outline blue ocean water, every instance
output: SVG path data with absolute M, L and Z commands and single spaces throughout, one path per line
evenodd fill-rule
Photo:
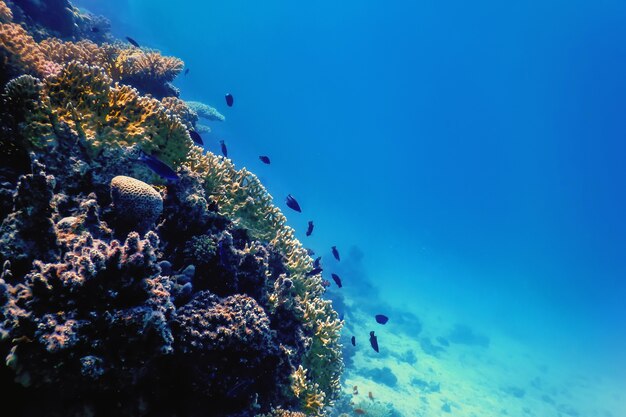
M 491 342 L 480 355 L 506 357 L 507 345 L 525 352 L 511 360 L 510 376 L 537 363 L 583 377 L 611 392 L 589 396 L 577 415 L 626 415 L 626 305 L 626 42 L 626 3 L 618 0 L 593 1 L 535 0 L 523 2 L 477 1 L 396 1 L 242 2 L 126 0 L 111 2 L 84 0 L 75 3 L 112 20 L 112 32 L 119 37 L 131 36 L 142 44 L 182 58 L 191 71 L 175 81 L 184 99 L 211 103 L 226 115 L 226 122 L 210 124 L 213 131 L 205 137 L 208 149 L 219 154 L 219 140 L 224 140 L 236 165 L 250 169 L 262 179 L 305 245 L 330 260 L 330 247 L 336 245 L 344 254 L 343 264 L 326 263 L 342 273 L 344 289 L 330 291 L 346 303 L 346 323 L 359 318 L 347 310 L 379 306 L 396 315 L 408 310 L 420 318 L 423 330 L 415 339 L 461 323 L 488 337 Z M 553 414 L 533 409 L 529 393 L 520 399 L 531 404 L 520 415 L 574 415 L 572 409 L 559 409 Z M 301 202 L 302 214 L 288 210 L 283 201 L 289 192 Z M 235 106 L 227 108 L 222 97 L 229 91 L 235 96 Z M 311 238 L 304 235 L 309 219 L 317 225 Z M 459 400 L 456 415 L 471 415 Z M 263 165 L 257 156 L 270 155 L 273 164 Z M 451 378 L 463 380 L 466 374 L 458 369 Z M 382 346 L 386 328 L 377 327 Z M 572 378 L 557 388 L 567 390 Z M 417 351 L 418 363 L 426 353 Z M 489 359 L 477 366 L 490 367 Z

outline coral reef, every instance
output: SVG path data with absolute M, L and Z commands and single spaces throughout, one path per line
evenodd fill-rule
M 245 169 L 237 170 L 231 161 L 195 147 L 188 134 L 200 118 L 224 119 L 208 105 L 199 112 L 179 98 L 169 84 L 182 68 L 182 61 L 149 50 L 87 40 L 90 25 L 107 23 L 80 13 L 65 0 L 49 2 L 17 2 L 11 10 L 0 0 L 0 175 L 0 353 L 6 365 L 0 365 L 0 383 L 18 416 L 196 416 L 205 415 L 241 417 L 250 415 L 288 417 L 323 416 L 338 395 L 343 366 L 339 336 L 342 323 L 329 301 L 322 298 L 325 289 L 319 276 L 306 277 L 314 263 L 257 177 Z M 177 171 L 180 180 L 167 183 L 137 160 L 142 153 L 153 155 Z M 45 9 L 60 13 L 59 27 L 53 27 L 41 14 Z M 70 20 L 75 28 L 66 32 Z

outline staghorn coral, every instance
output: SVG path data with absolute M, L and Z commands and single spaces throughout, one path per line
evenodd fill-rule
M 198 117 L 212 121 L 224 121 L 225 117 L 214 108 L 206 104 L 200 102 L 194 101 L 186 101 L 187 106 L 193 111 L 197 113 Z
M 116 213 L 120 222 L 131 226 L 131 230 L 144 230 L 152 225 L 160 216 L 163 210 L 163 200 L 160 194 L 150 185 L 131 177 L 123 176 L 116 176 L 111 181 L 111 196 Z

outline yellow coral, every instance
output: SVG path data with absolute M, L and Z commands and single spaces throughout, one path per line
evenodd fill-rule
M 193 128 L 198 119 L 198 115 L 186 104 L 186 102 L 176 97 L 166 97 L 161 100 L 161 102 L 168 112 L 170 114 L 179 118 L 185 125 L 189 129 Z
M 136 48 L 128 48 L 120 50 L 114 62 L 111 75 L 117 80 L 122 80 L 136 77 L 153 79 L 162 82 L 168 82 L 173 80 L 182 70 L 184 66 L 183 61 L 175 57 L 162 56 L 161 54 L 155 51 L 146 51 Z
M 125 85 L 113 84 L 112 80 L 98 67 L 91 67 L 74 61 L 68 64 L 58 75 L 46 78 L 44 85 L 44 94 L 50 97 L 50 103 L 58 119 L 68 124 L 85 140 L 93 156 L 103 147 L 118 146 L 127 147 L 137 144 L 148 154 L 156 155 L 165 163 L 175 168 L 184 161 L 192 143 L 186 128 L 178 118 L 169 114 L 158 100 L 140 95 L 134 88 Z
M 306 414 L 305 414 L 301 412 L 297 412 L 285 410 L 281 408 L 276 408 L 278 409 L 272 409 L 270 413 L 256 415 L 255 417 L 306 417 Z
M 312 269 L 312 260 L 302 245 L 295 237 L 294 230 L 286 225 L 286 218 L 277 207 L 273 205 L 272 198 L 255 175 L 244 169 L 236 170 L 230 160 L 209 153 L 203 154 L 200 148 L 193 147 L 185 164 L 191 169 L 200 173 L 205 178 L 205 191 L 217 201 L 220 212 L 249 230 L 254 238 L 268 242 L 280 251 L 285 257 L 285 263 L 292 279 L 301 313 L 300 319 L 313 335 L 309 341 L 309 348 L 305 354 L 303 361 L 304 366 L 297 369 L 292 376 L 294 394 L 301 399 L 302 405 L 311 412 L 316 412 L 331 402 L 339 390 L 339 378 L 343 368 L 339 338 L 341 322 L 329 301 L 324 301 L 320 297 L 324 290 L 320 277 L 306 277 L 306 273 Z M 270 299 L 274 303 L 282 302 L 279 294 L 271 294 Z

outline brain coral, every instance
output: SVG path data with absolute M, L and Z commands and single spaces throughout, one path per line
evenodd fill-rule
M 131 226 L 132 230 L 143 230 L 152 225 L 159 217 L 163 210 L 163 200 L 161 196 L 152 186 L 134 178 L 123 176 L 116 176 L 111 181 L 111 196 L 115 210 L 118 216 L 123 223 Z

